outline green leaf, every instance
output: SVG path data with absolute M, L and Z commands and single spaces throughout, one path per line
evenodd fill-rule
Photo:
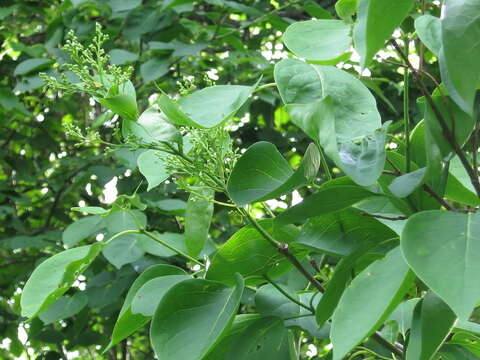
M 290 353 L 292 340 L 287 329 L 284 326 L 282 320 L 276 317 L 261 317 L 256 314 L 243 314 L 236 316 L 232 326 L 221 340 L 209 354 L 205 358 L 205 360 L 223 360 L 227 359 L 232 360 L 260 360 L 264 359 L 287 360 L 292 360 Z
M 72 207 L 71 210 L 74 211 L 80 212 L 84 212 L 88 214 L 98 215 L 102 215 L 107 213 L 110 211 L 99 207 L 91 207 L 87 206 L 85 207 Z
M 321 80 L 316 68 L 302 61 L 295 59 L 284 59 L 274 65 L 274 78 L 282 100 L 286 104 L 307 104 L 322 99 L 323 93 Z
M 153 255 L 161 257 L 169 257 L 177 255 L 177 253 L 164 246 L 158 242 L 145 235 L 137 235 L 138 246 L 142 248 L 146 252 Z M 185 238 L 183 234 L 167 233 L 160 233 L 154 232 L 153 234 L 159 238 L 164 242 L 184 252 L 188 252 L 187 251 L 185 243 Z
M 476 193 L 469 176 L 458 157 L 456 156 L 449 161 L 449 174 L 445 191 L 445 197 L 452 200 L 472 206 L 480 206 L 480 200 Z
M 127 11 L 137 7 L 142 4 L 142 0 L 108 0 L 108 4 L 111 8 L 113 11 L 118 12 L 123 11 Z
M 426 168 L 421 168 L 406 174 L 397 177 L 391 182 L 389 186 L 389 190 L 397 197 L 401 198 L 406 197 L 412 193 L 415 189 L 421 185 L 425 177 Z
M 456 316 L 446 304 L 432 292 L 430 290 L 423 300 L 416 307 L 413 314 L 412 327 L 410 334 L 406 355 L 406 360 L 428 360 L 432 359 L 449 334 L 453 327 L 456 320 Z
M 127 235 L 121 236 L 115 239 L 111 242 L 106 245 L 102 252 L 106 259 L 118 269 L 120 269 L 123 265 L 128 264 L 134 262 L 142 257 L 144 253 L 143 249 L 137 246 L 137 240 L 135 235 Z
M 441 23 L 440 19 L 431 15 L 426 14 L 420 16 L 416 18 L 414 23 L 415 29 L 420 39 L 431 52 L 438 56 L 441 50 L 442 44 Z
M 253 285 L 264 282 L 263 275 L 266 274 L 272 278 L 276 277 L 287 271 L 291 266 L 284 256 L 279 253 L 277 249 L 268 242 L 256 229 L 251 226 L 246 226 L 235 233 L 218 251 L 213 258 L 210 266 L 207 272 L 206 278 L 231 285 L 235 282 L 235 273 L 240 273 L 248 285 Z M 274 224 L 273 220 L 266 219 L 259 222 L 266 232 L 278 240 L 288 244 L 294 241 L 299 231 L 294 226 L 281 226 Z
M 282 318 L 287 318 L 299 315 L 300 311 L 300 306 L 296 304 L 282 294 L 271 284 L 267 284 L 260 287 L 255 294 L 254 301 L 255 299 L 255 310 L 259 313 L 265 316 L 274 316 Z M 296 300 L 300 301 L 298 294 L 290 292 L 289 290 L 282 287 L 288 293 Z
M 442 360 L 476 360 L 479 358 L 464 348 L 460 346 L 456 345 L 445 345 L 445 347 L 444 345 L 439 353 L 441 356 Z
M 340 261 L 336 266 L 332 276 L 328 282 L 325 290 L 317 305 L 315 313 L 318 327 L 322 327 L 331 317 L 337 307 L 343 293 L 350 280 L 352 272 L 355 268 L 356 263 L 359 258 L 370 250 L 374 248 L 376 245 L 372 243 L 360 246 L 354 251 Z
M 164 94 L 160 97 L 158 103 L 160 107 L 172 123 L 179 125 L 183 125 L 192 126 L 200 128 L 212 128 L 222 123 L 233 116 L 248 99 L 252 93 L 256 86 L 221 85 L 204 88 L 180 99 L 176 102 L 173 101 Z
M 39 314 L 39 317 L 45 325 L 50 324 L 63 319 L 71 317 L 75 315 L 81 311 L 87 304 L 87 297 L 84 292 L 78 292 L 72 296 L 62 296 L 56 301 L 47 309 Z
M 34 317 L 44 310 L 68 290 L 76 277 L 86 269 L 99 253 L 103 247 L 105 243 L 95 243 L 95 244 L 66 250 L 55 255 L 42 262 L 34 271 L 24 286 L 20 302 L 23 316 L 30 318 Z
M 384 42 L 390 37 L 395 29 L 399 26 L 409 13 L 414 3 L 414 0 L 398 0 L 393 2 L 382 0 L 359 0 L 359 6 L 357 12 L 357 20 L 354 29 L 354 35 L 355 47 L 361 58 L 360 63 L 363 69 L 368 66 L 373 56 L 384 46 Z
M 147 150 L 140 155 L 137 160 L 137 163 L 139 170 L 146 179 L 148 183 L 147 192 L 164 182 L 170 175 L 167 171 L 163 161 L 160 157 L 162 152 L 154 150 Z
M 301 203 L 289 208 L 279 215 L 276 219 L 279 223 L 288 224 L 304 221 L 309 218 L 316 216 L 324 215 L 340 211 L 369 197 L 375 196 L 375 194 L 355 184 L 348 178 L 343 177 L 331 180 L 321 185 L 317 192 L 304 199 Z
M 442 116 L 450 130 L 454 129 L 455 139 L 460 146 L 463 146 L 474 129 L 475 123 L 474 118 L 470 116 L 463 111 L 454 103 L 450 97 L 446 97 L 441 94 L 445 94 L 445 90 L 442 85 L 442 89 L 436 88 L 432 95 L 432 99 L 435 105 L 442 115 Z M 424 116 L 426 129 L 426 135 L 427 139 L 436 144 L 441 152 L 441 156 L 446 157 L 453 150 L 450 144 L 446 139 L 438 120 L 428 102 L 425 102 L 425 112 Z
M 345 21 L 347 21 L 351 22 L 351 16 L 356 12 L 358 5 L 358 0 L 340 0 L 335 3 L 335 9 L 338 16 Z
M 155 311 L 150 330 L 150 337 L 151 343 L 158 358 L 175 360 L 192 359 L 202 359 L 220 339 L 222 335 L 231 323 L 239 305 L 244 286 L 243 279 L 237 275 L 235 288 L 227 287 L 219 283 L 201 279 L 186 280 L 174 286 L 166 293 Z M 189 338 L 186 343 L 184 336 L 177 336 L 185 331 L 196 335 Z
M 34 71 L 42 69 L 47 67 L 54 62 L 50 59 L 40 58 L 35 58 L 31 59 L 28 59 L 21 62 L 16 66 L 13 74 L 14 76 L 23 75 L 30 73 Z
M 350 25 L 347 24 L 340 20 L 308 20 L 294 23 L 288 27 L 284 35 L 284 42 L 289 50 L 299 57 L 309 60 L 321 61 L 332 60 L 337 58 L 345 53 L 350 47 L 351 42 L 350 31 Z
M 308 13 L 311 17 L 314 17 L 318 19 L 331 19 L 333 18 L 329 11 L 326 10 L 319 5 L 314 1 L 313 0 L 309 0 L 302 4 L 303 8 L 304 11 Z
M 109 53 L 110 58 L 110 62 L 115 65 L 122 65 L 130 62 L 134 62 L 138 60 L 139 57 L 138 54 L 134 53 L 121 49 L 112 49 Z
M 415 278 L 403 258 L 399 247 L 398 247 L 389 252 L 384 259 L 375 262 L 370 265 L 357 276 L 346 289 L 341 298 L 338 306 L 334 313 L 332 321 L 331 336 L 333 347 L 333 360 L 341 360 L 357 345 L 377 330 L 399 303 Z
M 448 304 L 461 320 L 468 320 L 475 306 L 480 299 L 480 284 L 477 279 L 480 271 L 480 264 L 477 260 L 480 252 L 480 243 L 477 238 L 480 231 L 480 214 L 466 214 L 434 210 L 417 213 L 409 218 L 403 232 L 401 239 L 401 244 L 404 255 L 408 263 L 422 281 Z
M 191 276 L 184 274 L 186 275 L 171 275 L 161 276 L 150 280 L 144 284 L 142 286 L 136 293 L 131 304 L 131 310 L 132 314 L 142 314 L 143 316 L 152 317 L 159 303 L 167 291 L 175 285 L 185 280 L 191 279 Z
M 158 105 L 163 112 L 171 123 L 176 125 L 183 126 L 189 126 L 196 127 L 196 124 L 190 118 L 181 108 L 179 104 L 171 99 L 164 93 L 162 93 L 157 101 Z
M 247 100 L 256 86 L 221 85 L 202 89 L 180 99 L 178 103 L 185 112 L 199 127 L 210 128 L 220 124 L 234 115 Z
M 64 231 L 62 235 L 62 239 L 63 243 L 69 247 L 71 247 L 75 245 L 84 239 L 89 237 L 98 232 L 103 226 L 101 217 L 97 215 L 85 217 L 70 224 Z
M 198 195 L 191 194 L 188 200 L 185 215 L 185 243 L 189 254 L 194 257 L 198 256 L 204 247 L 208 238 L 210 225 L 212 218 L 214 206 L 213 203 L 214 191 L 208 188 L 200 187 L 195 190 L 206 198 L 204 199 L 198 199 Z
M 287 109 L 294 123 L 315 141 L 319 142 L 324 149 L 326 154 L 334 161 L 336 165 L 357 183 L 361 185 L 372 185 L 380 175 L 384 167 L 385 157 L 385 140 L 387 123 L 382 127 L 374 98 L 362 82 L 351 75 L 334 67 L 312 65 L 320 76 L 324 96 L 322 100 L 306 104 L 295 104 L 287 105 Z
M 336 256 L 346 256 L 350 254 L 367 243 L 379 243 L 383 241 L 397 237 L 396 233 L 372 217 L 363 216 L 360 210 L 350 208 L 334 213 L 310 218 L 303 227 L 299 236 L 293 246 L 297 247 L 301 245 L 311 250 Z
M 104 351 L 104 352 L 114 345 L 118 343 L 145 325 L 151 318 L 139 314 L 133 314 L 131 306 L 135 295 L 142 286 L 150 280 L 159 277 L 174 275 L 186 275 L 185 271 L 182 269 L 174 266 L 161 264 L 152 266 L 147 269 L 134 281 L 127 294 L 114 327 L 110 342 Z
M 138 116 L 138 112 L 136 98 L 136 94 L 135 89 L 131 81 L 127 81 L 127 82 L 123 84 L 118 86 L 118 90 L 112 87 L 106 97 L 98 99 L 99 103 L 122 117 L 123 119 L 135 121 Z
M 137 122 L 127 120 L 123 122 L 122 131 L 124 138 L 128 137 L 130 135 L 136 136 L 142 143 L 147 144 L 161 142 L 180 141 L 181 137 L 180 133 L 172 124 L 168 122 L 165 116 L 153 107 L 150 107 L 141 114 Z
M 168 73 L 170 69 L 170 62 L 168 58 L 153 58 L 141 64 L 140 68 L 140 72 L 143 79 L 145 83 L 156 80 L 161 77 Z
M 249 147 L 236 163 L 229 179 L 227 188 L 230 196 L 235 203 L 241 206 L 248 204 L 264 197 L 273 192 L 287 181 L 294 173 L 292 169 L 288 163 L 273 144 L 264 141 L 256 143 Z
M 407 332 L 411 327 L 412 318 L 414 309 L 420 300 L 420 298 L 414 298 L 403 302 L 395 309 L 389 317 L 387 321 L 395 321 L 398 325 L 398 330 L 402 335 L 405 340 L 407 337 Z
M 109 233 L 114 234 L 127 230 L 138 229 L 139 225 L 140 226 L 145 228 L 147 220 L 145 215 L 141 212 L 137 210 L 131 210 L 127 211 L 121 210 L 123 211 L 115 211 L 109 214 L 105 219 L 105 224 Z
M 290 192 L 295 189 L 312 181 L 315 177 L 320 166 L 321 161 L 320 154 L 316 145 L 310 144 L 307 148 L 305 155 L 297 169 L 294 171 L 273 144 L 261 141 L 250 146 L 237 162 L 228 180 L 227 189 L 232 200 L 239 205 L 245 205 L 253 202 L 266 200 L 279 197 Z
M 477 87 L 480 76 L 480 68 L 477 61 L 480 56 L 480 2 L 477 0 L 448 0 L 445 4 L 444 16 L 441 22 L 442 46 L 439 58 L 441 74 L 441 77 L 446 86 L 451 97 L 463 111 L 472 116 L 475 97 Z
M 452 344 L 460 345 L 467 349 L 478 357 L 480 357 L 480 337 L 477 336 L 473 334 L 465 332 L 459 332 L 455 334 L 454 335 L 449 343 Z

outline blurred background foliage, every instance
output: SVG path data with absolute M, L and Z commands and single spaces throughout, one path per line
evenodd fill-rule
M 173 95 L 183 88 L 202 88 L 212 83 L 252 85 L 262 76 L 262 83 L 273 82 L 273 63 L 289 55 L 282 45 L 282 34 L 288 25 L 296 21 L 335 17 L 334 0 L 275 1 L 271 0 L 95 0 L 55 0 L 49 1 L 3 0 L 0 9 L 0 158 L 0 319 L 0 359 L 153 359 L 146 330 L 138 332 L 105 354 L 100 353 L 101 347 L 107 343 L 126 292 L 137 275 L 149 265 L 162 262 L 175 263 L 175 257 L 145 248 L 128 249 L 118 248 L 114 262 L 101 255 L 70 291 L 71 297 L 28 324 L 19 319 L 20 289 L 37 263 L 66 247 L 64 229 L 84 216 L 70 210 L 76 206 L 100 206 L 114 201 L 117 194 L 132 194 L 137 189 L 142 200 L 149 205 L 146 211 L 149 227 L 159 232 L 182 233 L 186 194 L 169 181 L 148 193 L 136 166 L 136 153 L 125 149 L 107 152 L 100 145 L 76 147 L 74 141 L 65 135 L 64 126 L 68 124 L 94 128 L 109 142 L 120 120 L 86 95 L 44 92 L 39 72 L 55 75 L 59 65 L 69 59 L 61 47 L 68 31 L 72 28 L 82 41 L 88 41 L 93 35 L 97 21 L 110 37 L 106 45 L 112 64 L 134 66 L 133 79 L 141 111 L 154 102 L 161 90 Z M 295 167 L 310 142 L 290 121 L 275 90 L 265 88 L 244 106 L 230 126 L 237 146 L 244 148 L 259 140 L 271 141 Z M 393 120 L 393 128 L 401 129 L 402 119 L 396 110 L 402 107 L 401 68 L 384 60 L 377 62 L 361 78 L 376 96 L 382 120 Z M 238 228 L 239 220 L 222 209 L 215 209 L 210 246 L 223 242 Z M 101 239 L 105 231 L 92 221 L 87 231 L 67 241 L 89 243 Z M 360 77 L 360 69 L 354 62 L 346 61 L 339 66 Z M 294 199 L 290 197 L 271 205 L 283 207 Z M 128 227 L 124 219 L 111 219 L 111 223 Z M 412 98 L 419 94 L 412 88 Z M 305 348 L 304 358 L 311 358 Z M 412 26 L 407 20 L 403 26 Z

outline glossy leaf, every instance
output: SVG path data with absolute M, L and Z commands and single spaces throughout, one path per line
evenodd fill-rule
M 332 320 L 331 338 L 333 345 L 333 360 L 340 360 L 364 339 L 372 334 L 386 319 L 399 303 L 413 281 L 414 277 L 408 266 L 403 259 L 400 248 L 396 248 L 387 254 L 385 258 L 371 264 L 356 277 L 347 288 L 341 298 L 338 306 L 334 313 Z
M 282 320 L 276 317 L 262 317 L 251 314 L 236 315 L 232 326 L 211 353 L 206 356 L 204 360 L 241 360 L 245 359 L 254 360 L 259 360 L 273 358 L 277 360 L 291 360 L 290 352 L 292 339 L 289 335 L 288 331 L 284 326 Z
M 428 360 L 432 359 L 452 329 L 456 320 L 456 316 L 446 304 L 432 292 L 430 291 L 420 303 L 416 307 L 413 314 L 412 327 L 410 334 L 406 355 L 406 360 Z
M 161 157 L 163 153 L 158 151 L 152 150 L 148 150 L 139 155 L 137 161 L 138 167 L 143 176 L 147 179 L 148 185 L 147 192 L 164 182 L 170 175 L 167 171 L 164 162 Z
M 356 209 L 349 208 L 338 212 L 310 218 L 303 227 L 299 236 L 293 246 L 300 246 L 300 244 L 306 247 L 310 250 L 331 254 L 335 256 L 346 256 L 350 254 L 367 243 L 379 243 L 383 241 L 397 237 L 396 233 L 372 217 L 363 216 L 362 212 Z
M 410 330 L 411 326 L 414 309 L 421 299 L 419 298 L 414 298 L 403 302 L 395 309 L 389 317 L 387 321 L 395 321 L 398 327 L 398 331 L 402 334 L 403 338 L 406 339 L 407 333 Z
M 20 304 L 22 311 L 22 316 L 31 318 L 36 316 L 54 302 L 69 289 L 76 277 L 86 269 L 99 253 L 104 245 L 103 243 L 94 243 L 96 244 L 69 249 L 59 253 L 49 258 L 43 262 L 35 269 L 23 288 Z
M 467 320 L 480 298 L 480 285 L 477 280 L 480 269 L 480 265 L 477 260 L 480 253 L 480 243 L 477 238 L 480 231 L 480 214 L 466 214 L 442 211 L 425 211 L 414 215 L 409 218 L 403 232 L 401 239 L 401 244 L 404 255 L 408 263 L 420 279 L 424 282 L 450 306 L 460 319 Z
M 235 280 L 235 273 L 241 274 L 245 280 L 247 284 L 252 285 L 264 282 L 262 275 L 266 274 L 272 278 L 280 275 L 289 269 L 292 265 L 278 251 L 275 247 L 270 244 L 256 229 L 251 226 L 246 226 L 235 233 L 218 251 L 213 258 L 210 266 L 207 272 L 206 279 L 218 281 L 227 284 L 233 284 Z M 276 224 L 270 219 L 266 219 L 259 222 L 266 232 L 279 241 L 289 244 L 295 239 L 298 234 L 298 230 L 292 226 L 280 226 Z
M 102 218 L 97 215 L 85 217 L 74 222 L 67 227 L 62 234 L 62 242 L 70 248 L 86 238 L 96 233 L 103 227 L 102 222 Z
M 322 85 L 320 76 L 315 67 L 296 59 L 284 59 L 275 64 L 274 73 L 275 82 L 278 88 L 282 101 L 286 104 L 306 104 L 317 101 L 322 99 L 323 95 Z
M 170 68 L 170 62 L 168 58 L 155 58 L 155 57 L 143 63 L 140 67 L 140 72 L 143 78 L 146 83 L 156 80 L 169 72 Z
M 143 112 L 138 119 L 137 122 L 129 121 L 124 121 L 122 131 L 124 137 L 131 135 L 133 135 L 144 144 L 148 144 L 160 142 L 180 141 L 181 136 L 178 130 L 171 124 L 167 120 L 163 114 L 151 106 Z
M 135 89 L 132 83 L 129 81 L 124 84 L 118 86 L 118 88 L 112 87 L 105 98 L 98 99 L 99 102 L 105 107 L 111 110 L 115 113 L 121 116 L 123 119 L 135 121 L 138 116 L 138 112 L 136 98 L 136 94 Z
M 414 0 L 399 0 L 394 2 L 379 0 L 359 0 L 359 4 L 357 12 L 357 19 L 354 31 L 355 48 L 360 55 L 360 63 L 362 67 L 367 67 L 375 54 L 384 46 L 384 42 L 391 36 L 393 32 L 402 22 L 409 13 L 414 3 Z
M 159 105 L 162 110 L 173 123 L 180 125 L 191 125 L 201 128 L 210 128 L 219 125 L 234 115 L 247 100 L 256 86 L 224 85 L 219 85 L 202 89 L 184 97 L 176 102 L 174 102 L 164 95 L 159 99 Z
M 480 2 L 477 0 L 448 0 L 445 4 L 444 16 L 441 22 L 442 44 L 442 48 L 439 56 L 441 75 L 442 79 L 446 86 L 451 97 L 463 111 L 472 116 L 476 90 L 480 76 L 480 69 L 476 60 L 480 57 Z
M 137 240 L 135 235 L 129 234 L 117 238 L 112 241 L 105 246 L 102 252 L 106 259 L 118 269 L 122 268 L 123 265 L 131 263 L 139 259 L 144 255 L 144 251 L 141 247 L 137 246 Z
M 309 218 L 316 216 L 324 215 L 340 211 L 369 197 L 376 196 L 373 193 L 355 184 L 346 178 L 338 178 L 325 183 L 319 188 L 317 192 L 307 197 L 299 204 L 291 207 L 279 215 L 276 219 L 279 223 L 287 224 L 297 222 L 304 221 Z
M 289 318 L 298 315 L 301 307 L 290 300 L 282 294 L 271 284 L 267 284 L 260 287 L 255 294 L 255 308 L 257 312 L 265 316 L 274 316 L 282 318 Z M 300 300 L 299 296 L 283 286 L 279 284 L 285 291 L 298 301 Z
M 112 49 L 109 53 L 111 63 L 117 65 L 121 65 L 138 60 L 138 54 L 133 53 L 125 50 L 123 49 Z
M 185 280 L 191 279 L 191 277 L 185 274 L 186 275 L 167 275 L 158 277 L 150 280 L 144 284 L 142 286 L 136 293 L 131 304 L 131 310 L 132 314 L 141 314 L 144 316 L 153 316 L 154 313 L 159 303 L 167 291 L 175 285 Z
M 336 165 L 357 183 L 361 185 L 372 185 L 380 175 L 383 169 L 385 160 L 385 140 L 387 123 L 382 127 L 375 100 L 368 90 L 360 81 L 349 74 L 334 67 L 312 65 L 320 75 L 324 98 L 320 101 L 306 104 L 294 104 L 286 106 L 294 124 L 298 126 L 314 140 L 319 142 L 324 149 L 326 154 L 334 161 Z
M 143 249 L 147 253 L 161 257 L 169 257 L 177 255 L 177 253 L 149 237 L 145 235 L 137 235 L 137 243 L 139 247 Z M 186 253 L 187 251 L 185 241 L 185 237 L 183 234 L 169 233 L 161 233 L 153 232 L 154 235 L 158 237 L 164 242 Z
M 375 245 L 366 243 L 361 246 L 343 259 L 336 265 L 334 273 L 330 279 L 323 294 L 318 303 L 315 312 L 318 326 L 321 327 L 330 319 L 338 305 L 341 297 L 351 278 L 352 271 L 354 270 L 357 260 L 367 252 L 375 247 Z
M 84 207 L 73 207 L 72 209 L 73 211 L 84 212 L 88 214 L 99 215 L 103 215 L 109 212 L 109 211 L 100 207 L 95 207 L 88 206 Z
M 289 50 L 299 57 L 309 60 L 321 61 L 332 60 L 344 54 L 349 48 L 351 43 L 350 30 L 350 26 L 342 21 L 338 20 L 307 20 L 309 21 L 296 22 L 288 27 L 284 35 L 284 42 Z
M 23 75 L 27 74 L 40 69 L 47 67 L 51 64 L 52 64 L 52 60 L 51 59 L 39 58 L 31 58 L 33 59 L 28 59 L 21 62 L 16 66 L 14 71 L 13 74 L 14 76 Z
M 199 199 L 197 195 L 190 195 L 187 205 L 185 215 L 185 243 L 189 253 L 194 257 L 198 256 L 204 247 L 207 241 L 214 208 L 213 202 L 214 192 L 213 190 L 206 188 L 199 187 L 197 190 L 198 193 L 205 197 L 205 199 Z
M 87 304 L 87 297 L 84 292 L 78 292 L 72 296 L 62 296 L 56 301 L 47 309 L 39 314 L 39 318 L 41 319 L 44 324 L 50 324 L 63 319 L 71 317 L 75 315 L 81 311 Z
M 136 294 L 142 286 L 150 280 L 157 278 L 157 277 L 185 275 L 185 271 L 183 269 L 169 265 L 165 265 L 161 264 L 152 266 L 147 269 L 134 281 L 127 294 L 119 315 L 114 327 L 110 342 L 104 351 L 121 341 L 137 330 L 143 327 L 150 319 L 150 317 L 132 313 L 132 302 Z
M 445 197 L 452 200 L 472 206 L 480 206 L 480 200 L 476 193 L 474 188 L 466 171 L 458 157 L 455 157 L 449 161 L 449 174 L 445 190 Z
M 426 168 L 421 168 L 406 174 L 397 177 L 390 183 L 389 188 L 392 193 L 396 196 L 402 198 L 407 196 L 411 194 L 415 189 L 421 185 L 423 180 L 425 176 Z
M 304 184 L 307 180 L 305 164 L 300 165 L 299 169 L 294 172 L 288 163 L 278 151 L 275 146 L 267 142 L 258 142 L 249 147 L 236 164 L 229 179 L 227 189 L 232 200 L 239 205 L 245 205 L 253 202 L 266 200 L 280 196 Z M 317 163 L 313 166 L 318 169 L 319 164 L 318 155 L 312 154 L 316 149 L 311 149 L 309 152 L 310 159 Z
M 158 358 L 173 359 L 202 359 L 220 339 L 222 335 L 231 323 L 239 305 L 244 286 L 243 279 L 237 275 L 235 287 L 228 287 L 216 282 L 200 279 L 186 280 L 171 288 L 163 297 L 155 312 L 150 329 L 150 338 L 152 346 Z M 183 337 L 177 335 L 187 331 L 197 335 L 191 337 L 187 343 Z
M 414 24 L 418 35 L 420 39 L 427 47 L 431 51 L 438 56 L 441 50 L 442 45 L 441 24 L 441 20 L 438 18 L 428 14 L 424 14 L 416 18 Z
M 335 9 L 338 16 L 345 21 L 351 21 L 351 16 L 356 12 L 358 5 L 358 0 L 340 0 L 335 3 Z
M 432 99 L 438 109 L 442 115 L 447 124 L 450 129 L 455 128 L 455 139 L 461 146 L 465 143 L 473 130 L 475 123 L 474 119 L 463 111 L 448 97 L 443 96 L 445 89 L 441 90 L 437 88 L 432 95 Z M 447 156 L 451 152 L 453 151 L 451 145 L 446 139 L 438 120 L 433 110 L 426 101 L 425 108 L 425 113 L 426 137 L 430 136 L 432 141 L 437 145 L 443 157 Z

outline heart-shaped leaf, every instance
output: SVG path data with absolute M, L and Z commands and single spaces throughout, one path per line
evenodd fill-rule
M 35 269 L 23 288 L 20 304 L 22 311 L 22 316 L 30 318 L 34 317 L 54 302 L 70 288 L 75 278 L 85 270 L 100 252 L 105 244 L 100 242 L 92 245 L 85 246 L 69 249 L 59 253 L 49 258 L 43 262 Z
M 357 276 L 345 290 L 335 311 L 332 319 L 331 338 L 333 345 L 333 360 L 341 360 L 358 344 L 364 339 L 376 331 L 398 304 L 414 280 L 414 276 L 402 256 L 401 251 L 399 247 L 389 252 L 384 259 L 375 262 L 370 265 Z
M 161 359 L 182 360 L 186 359 L 199 360 L 203 358 L 219 340 L 231 322 L 238 308 L 244 287 L 243 279 L 237 275 L 234 288 L 216 282 L 200 279 L 194 279 L 181 282 L 170 289 L 163 297 L 155 312 L 150 329 L 150 339 L 156 355 Z M 185 332 L 193 334 L 186 343 L 184 336 L 177 336 Z
M 480 264 L 478 260 L 480 252 L 480 243 L 478 235 L 480 231 L 480 214 L 466 214 L 434 210 L 421 212 L 411 216 L 408 220 L 401 237 L 401 244 L 404 255 L 408 263 L 421 280 L 425 283 L 448 304 L 461 320 L 468 320 L 475 306 L 480 299 L 480 284 L 477 279 L 480 271 Z
M 349 48 L 352 40 L 350 36 L 350 25 L 340 20 L 307 20 L 309 21 L 296 22 L 288 27 L 284 35 L 284 42 L 288 49 L 301 58 L 309 60 L 324 61 L 336 59 L 345 53 Z

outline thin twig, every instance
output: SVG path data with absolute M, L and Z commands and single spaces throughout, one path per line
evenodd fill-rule
M 406 216 L 402 216 L 392 217 L 375 214 L 368 213 L 363 211 L 362 216 L 366 216 L 371 217 L 388 220 L 398 221 L 396 220 L 405 220 L 409 218 Z
M 309 311 L 313 314 L 315 313 L 314 309 L 304 304 L 292 296 L 280 286 L 276 283 L 266 274 L 263 275 L 263 276 L 265 280 L 273 286 L 283 295 L 291 301 L 303 308 Z
M 323 293 L 325 290 L 321 283 L 309 272 L 305 268 L 296 258 L 289 250 L 289 245 L 286 243 L 280 242 L 276 240 L 267 232 L 263 228 L 248 212 L 243 209 L 239 208 L 239 210 L 249 221 L 252 225 L 270 244 L 276 248 L 278 252 L 287 258 L 293 266 L 295 266 L 305 278 L 307 278 L 317 289 Z

